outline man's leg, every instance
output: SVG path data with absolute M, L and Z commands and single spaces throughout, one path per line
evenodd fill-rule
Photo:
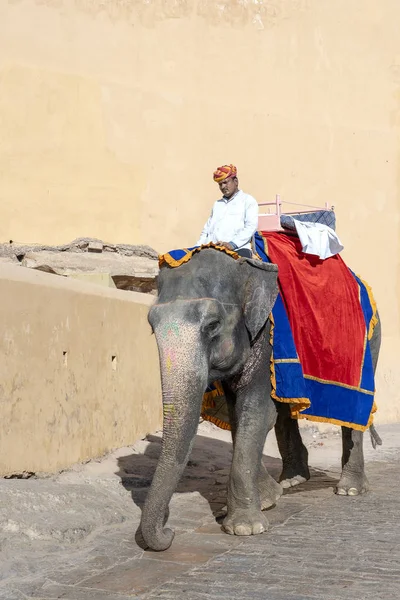
M 237 254 L 242 257 L 245 258 L 252 258 L 252 251 L 249 249 L 243 248 L 245 249 L 242 249 L 236 250 Z

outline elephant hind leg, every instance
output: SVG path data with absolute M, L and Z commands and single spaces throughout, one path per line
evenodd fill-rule
M 340 495 L 353 496 L 361 494 L 369 490 L 369 486 L 364 469 L 363 440 L 363 432 L 351 429 L 346 427 L 342 427 L 342 444 L 343 448 L 342 459 L 342 472 L 341 477 L 336 489 L 336 493 Z M 381 325 L 379 315 L 378 316 L 378 321 L 375 327 L 370 343 L 370 347 L 374 371 L 376 370 L 379 355 L 381 342 Z
M 363 432 L 350 429 L 346 427 L 342 427 L 342 442 L 343 446 L 342 463 L 342 472 L 340 480 L 336 488 L 337 495 L 352 496 L 356 496 L 369 490 L 369 484 L 364 471 L 363 440 Z
M 277 420 L 275 426 L 275 432 L 279 449 L 283 463 L 282 472 L 279 478 L 280 483 L 283 488 L 293 487 L 310 479 L 310 474 L 308 464 L 308 452 L 302 441 L 297 420 L 291 418 L 290 411 L 290 407 L 286 404 L 276 402 L 277 412 Z

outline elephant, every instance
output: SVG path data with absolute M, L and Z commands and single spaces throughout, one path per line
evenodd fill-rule
M 270 314 L 278 293 L 278 266 L 248 258 L 234 258 L 214 248 L 206 248 L 193 255 L 191 259 L 177 268 L 161 266 L 158 281 L 158 297 L 150 309 L 148 319 L 158 346 L 161 374 L 163 413 L 163 434 L 161 455 L 143 509 L 136 539 L 142 548 L 160 551 L 167 549 L 173 541 L 174 532 L 166 526 L 169 503 L 188 460 L 199 423 L 203 394 L 210 383 L 217 380 L 222 384 L 227 402 L 233 442 L 233 454 L 228 486 L 226 514 L 221 526 L 226 533 L 245 536 L 259 534 L 267 530 L 268 524 L 264 509 L 275 504 L 285 488 L 309 479 L 308 452 L 302 441 L 297 420 L 291 418 L 289 405 L 274 401 L 271 397 L 271 382 L 265 371 L 271 357 L 270 330 Z M 342 472 L 336 490 L 339 495 L 358 495 L 368 490 L 368 482 L 364 471 L 363 432 L 342 426 Z M 279 483 L 269 475 L 262 462 L 262 453 L 267 434 L 274 426 L 283 465 Z M 379 318 L 370 345 L 375 369 L 379 353 L 381 332 Z

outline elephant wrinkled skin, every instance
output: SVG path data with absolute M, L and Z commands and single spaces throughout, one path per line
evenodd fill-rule
M 165 550 L 171 545 L 174 535 L 170 529 L 164 527 L 168 517 L 168 505 L 188 460 L 198 425 L 203 395 L 208 384 L 216 380 L 221 380 L 227 400 L 233 440 L 233 456 L 228 488 L 227 508 L 222 527 L 229 534 L 243 535 L 260 534 L 268 529 L 268 521 L 262 510 L 274 504 L 282 493 L 282 489 L 309 479 L 308 454 L 302 442 L 297 421 L 290 418 L 289 406 L 271 400 L 270 378 L 265 374 L 271 355 L 269 315 L 277 296 L 277 266 L 250 259 L 235 260 L 223 252 L 210 248 L 194 255 L 191 260 L 178 268 L 162 267 L 159 276 L 157 301 L 149 313 L 149 322 L 156 336 L 160 361 L 163 401 L 163 440 L 161 456 L 144 507 L 136 539 L 142 547 L 158 551 Z M 342 495 L 355 495 L 366 491 L 368 484 L 365 476 L 362 443 L 363 433 L 342 427 L 343 437 L 342 475 L 336 491 Z M 274 426 L 283 463 L 280 485 L 267 472 L 262 462 L 262 452 L 267 434 Z M 380 344 L 380 327 L 378 323 L 371 341 L 375 367 Z

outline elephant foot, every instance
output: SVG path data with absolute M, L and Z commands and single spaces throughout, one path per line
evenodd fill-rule
M 335 490 L 336 494 L 343 496 L 357 496 L 364 493 L 368 491 L 369 487 L 368 481 L 364 473 L 342 473 L 341 478 Z
M 282 488 L 287 489 L 291 487 L 294 487 L 308 480 L 304 477 L 300 475 L 297 475 L 291 478 L 287 478 L 280 481 Z
M 269 524 L 267 519 L 261 511 L 256 509 L 237 509 L 227 515 L 222 524 L 223 530 L 230 535 L 247 536 L 260 534 L 267 531 Z
M 296 486 L 310 479 L 310 474 L 309 469 L 307 463 L 304 463 L 293 466 L 287 466 L 283 465 L 283 469 L 279 479 L 280 485 L 285 489 Z
M 262 466 L 258 486 L 260 494 L 261 510 L 265 510 L 275 505 L 283 493 L 283 486 L 270 476 L 263 464 Z M 228 511 L 227 504 L 220 509 L 216 515 L 216 519 L 227 515 Z

